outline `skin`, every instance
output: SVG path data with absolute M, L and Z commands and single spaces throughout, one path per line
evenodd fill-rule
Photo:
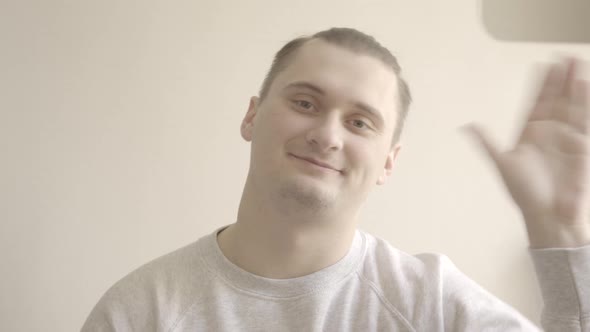
M 531 248 L 572 248 L 590 244 L 590 225 L 589 221 L 590 203 L 590 108 L 589 100 L 590 87 L 587 81 L 580 78 L 582 63 L 575 59 L 566 59 L 562 62 L 551 65 L 544 79 L 538 96 L 530 110 L 526 121 L 514 146 L 505 151 L 500 151 L 485 132 L 478 126 L 472 125 L 467 128 L 481 144 L 485 151 L 497 168 L 511 196 L 520 209 L 525 222 Z
M 370 190 L 377 184 L 383 184 L 391 173 L 400 145 L 391 145 L 396 116 L 397 85 L 394 73 L 378 60 L 368 56 L 362 56 L 319 40 L 312 40 L 304 45 L 284 71 L 277 76 L 264 100 L 252 97 L 241 127 L 242 138 L 251 143 L 251 163 L 236 222 L 220 234 L 218 240 L 221 250 L 229 260 L 248 271 L 261 276 L 280 279 L 301 276 L 317 271 L 336 262 L 346 254 L 351 244 L 357 224 L 357 215 Z M 301 158 L 313 159 L 330 165 L 333 169 L 318 166 Z M 369 113 L 366 108 L 371 108 L 374 113 Z
M 396 120 L 397 88 L 394 73 L 376 59 L 354 53 L 319 40 L 312 40 L 304 45 L 284 71 L 277 76 L 264 100 L 252 97 L 240 129 L 242 137 L 251 144 L 250 167 L 238 213 L 237 221 L 218 235 L 219 246 L 226 257 L 242 269 L 263 277 L 281 279 L 300 277 L 320 270 L 337 262 L 348 253 L 358 222 L 359 210 L 374 186 L 384 184 L 391 173 L 401 145 L 391 143 Z M 565 64 L 554 65 L 548 74 L 519 140 L 513 149 L 503 152 L 497 149 L 482 129 L 474 125 L 467 128 L 482 145 L 497 167 L 510 193 L 522 211 L 532 248 L 575 247 L 590 244 L 590 226 L 587 219 L 588 203 L 588 168 L 590 164 L 588 139 L 590 115 L 587 82 L 577 79 L 575 60 Z

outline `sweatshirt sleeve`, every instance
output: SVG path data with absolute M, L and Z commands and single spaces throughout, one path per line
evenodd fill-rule
M 545 331 L 551 332 L 555 331 L 590 332 L 590 246 L 575 248 L 565 248 L 529 249 L 534 264 L 544 303 L 541 319 L 541 323 Z
M 86 320 L 80 331 L 83 332 L 112 332 L 116 331 L 110 324 L 102 312 L 99 312 L 99 310 L 93 310 Z

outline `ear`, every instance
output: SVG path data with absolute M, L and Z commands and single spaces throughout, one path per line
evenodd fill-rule
M 377 181 L 377 185 L 382 185 L 386 183 L 387 178 L 391 175 L 393 168 L 394 163 L 400 151 L 402 146 L 399 143 L 394 146 L 391 149 L 387 156 L 382 174 L 379 177 Z
M 241 131 L 241 135 L 245 141 L 250 142 L 252 141 L 252 134 L 254 123 L 255 117 L 257 113 L 259 104 L 259 98 L 253 95 L 250 99 L 248 110 L 245 116 L 242 121 L 240 131 Z

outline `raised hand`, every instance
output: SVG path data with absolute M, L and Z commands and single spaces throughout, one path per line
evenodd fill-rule
M 472 132 L 496 166 L 510 194 L 520 208 L 525 220 L 530 242 L 532 248 L 565 247 L 576 247 L 590 244 L 590 105 L 589 101 L 590 87 L 587 81 L 578 78 L 581 64 L 579 60 L 569 59 L 563 62 L 551 65 L 546 75 L 539 94 L 532 108 L 515 146 L 506 151 L 500 151 L 482 129 L 473 125 L 468 126 L 468 130 Z

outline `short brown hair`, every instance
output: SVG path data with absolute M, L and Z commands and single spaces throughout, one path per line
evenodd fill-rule
M 396 124 L 393 136 L 393 143 L 398 142 L 407 116 L 412 99 L 408 85 L 401 75 L 401 68 L 396 58 L 388 49 L 384 47 L 373 37 L 355 29 L 349 28 L 332 28 L 327 30 L 321 31 L 311 36 L 305 36 L 294 39 L 283 46 L 276 54 L 270 69 L 267 74 L 260 89 L 259 95 L 262 101 L 268 94 L 271 85 L 280 72 L 284 70 L 297 50 L 307 42 L 313 39 L 320 39 L 327 42 L 346 49 L 358 54 L 369 55 L 381 61 L 395 73 L 399 89 L 399 99 L 398 120 Z

